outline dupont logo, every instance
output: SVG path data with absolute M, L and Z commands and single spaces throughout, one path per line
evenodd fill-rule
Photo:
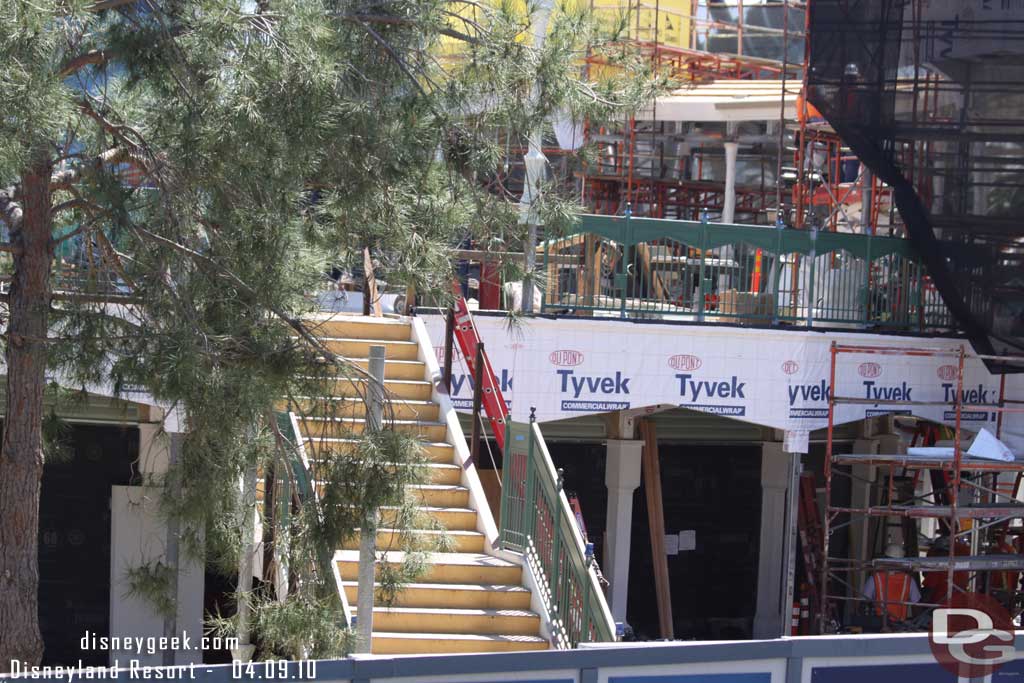
M 1015 659 L 1014 636 L 1014 624 L 1008 611 L 995 598 L 979 593 L 954 594 L 951 602 L 934 609 L 929 636 L 929 642 L 933 655 L 940 665 L 960 680 L 982 679 L 990 675 L 1006 663 Z
M 958 371 L 957 366 L 949 365 L 944 365 L 937 368 L 936 373 L 939 379 L 947 381 L 953 380 L 957 377 Z
M 571 367 L 580 365 L 584 360 L 584 356 L 582 352 L 568 349 L 564 349 L 554 351 L 549 354 L 549 360 L 553 365 L 560 366 L 566 366 Z
M 668 360 L 668 365 L 675 370 L 684 371 L 693 371 L 699 369 L 702 365 L 702 360 L 697 356 L 685 354 L 671 356 Z
M 787 360 L 782 364 L 781 368 L 784 373 L 788 375 L 792 375 L 799 371 L 799 365 L 796 361 L 792 360 Z
M 435 346 L 434 349 L 438 363 L 442 366 L 444 365 L 445 351 L 445 346 Z M 457 345 L 453 344 L 452 353 L 452 362 L 455 363 L 461 356 Z
M 880 364 L 872 362 L 861 363 L 858 369 L 858 373 L 861 377 L 868 378 L 878 378 L 882 373 L 882 367 Z

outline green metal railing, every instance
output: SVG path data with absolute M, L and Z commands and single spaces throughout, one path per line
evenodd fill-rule
M 928 277 L 923 264 L 907 240 L 866 235 L 660 219 L 583 215 L 574 233 L 545 241 L 540 247 L 545 274 L 542 298 L 542 312 L 612 317 L 723 322 L 810 327 L 816 325 L 926 332 L 953 330 L 954 321 Z
M 615 641 L 615 626 L 599 582 L 591 546 L 585 544 L 562 486 L 560 473 L 555 470 L 538 425 L 531 416 L 531 423 L 509 423 L 505 448 L 500 519 L 502 547 L 524 555 L 537 582 L 540 596 L 550 616 L 556 643 L 563 648 L 573 648 L 582 642 Z
M 302 505 L 319 506 L 319 497 L 314 482 L 309 460 L 306 454 L 302 434 L 299 428 L 296 414 L 289 412 L 276 412 L 275 416 L 281 433 L 294 449 L 290 463 L 290 477 L 282 477 L 280 484 L 282 489 L 274 499 L 280 501 L 278 511 L 282 521 L 280 528 L 287 528 L 291 505 L 293 500 L 291 486 L 295 486 L 295 496 Z M 322 548 L 319 555 L 315 560 L 316 566 L 315 570 L 324 593 L 337 598 L 340 626 L 352 626 L 352 613 L 346 595 L 341 585 L 341 579 L 331 551 Z

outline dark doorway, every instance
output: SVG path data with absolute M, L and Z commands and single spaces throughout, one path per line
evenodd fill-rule
M 68 428 L 65 452 L 45 463 L 40 506 L 39 569 L 40 573 L 39 606 L 40 625 L 45 646 L 43 664 L 76 664 L 80 658 L 84 664 L 106 666 L 108 652 L 80 649 L 80 641 L 87 631 L 102 637 L 109 636 L 111 527 L 110 504 L 112 486 L 132 484 L 134 462 L 138 457 L 139 433 L 136 427 L 73 425 Z
M 761 507 L 761 444 L 661 444 L 660 453 L 666 534 L 693 530 L 697 547 L 668 557 L 676 639 L 741 639 L 750 638 L 756 603 Z M 565 491 L 578 494 L 590 542 L 594 542 L 597 559 L 603 565 L 603 533 L 606 526 L 607 493 L 604 482 L 605 452 L 604 444 L 560 443 L 548 443 L 556 466 L 563 469 Z M 628 608 L 627 619 L 638 640 L 659 639 L 656 593 L 654 584 L 645 489 L 642 483 L 634 495 Z

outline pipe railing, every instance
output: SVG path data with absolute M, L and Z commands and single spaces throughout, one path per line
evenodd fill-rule
M 609 642 L 615 640 L 615 625 L 600 585 L 592 544 L 585 543 L 563 488 L 561 472 L 556 470 L 538 425 L 532 415 L 529 423 L 509 423 L 504 456 L 500 524 L 500 542 L 504 549 L 523 554 L 538 585 L 538 593 L 549 615 L 554 642 L 561 648 L 574 648 L 583 642 Z

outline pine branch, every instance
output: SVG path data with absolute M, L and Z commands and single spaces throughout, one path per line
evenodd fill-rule
M 357 14 L 343 15 L 339 18 L 346 21 L 362 24 L 371 23 L 377 24 L 421 27 L 423 23 L 400 17 L 385 15 Z M 443 27 L 436 30 L 442 35 L 476 45 L 480 44 L 479 40 L 470 35 L 450 28 Z M 463 19 L 468 23 L 472 23 L 467 20 Z M 449 11 L 448 14 L 454 14 Z
M 110 52 L 105 50 L 92 50 L 88 52 L 83 53 L 67 61 L 61 68 L 58 75 L 62 78 L 66 78 L 74 73 L 87 66 L 93 65 L 93 66 L 106 64 L 112 56 Z
M 107 132 L 111 135 L 123 146 L 138 154 L 142 153 L 144 144 L 142 134 L 133 127 L 122 124 L 116 124 L 112 122 L 92 105 L 88 98 L 90 94 L 86 93 L 86 98 L 79 100 L 78 106 L 87 116 L 95 121 Z
M 128 275 L 125 269 L 120 255 L 110 242 L 105 233 L 101 230 L 96 233 L 97 239 L 106 258 L 114 270 L 125 282 L 128 286 L 134 290 L 137 286 L 133 278 Z
M 134 4 L 138 0 L 98 0 L 87 10 L 94 12 L 100 12 L 109 9 L 116 9 L 127 5 Z
M 406 76 L 410 82 L 414 85 L 424 98 L 428 98 L 429 96 L 421 84 L 414 75 L 406 63 L 395 51 L 391 45 L 370 26 L 365 22 L 356 17 L 356 20 L 384 50 Z
M 114 147 L 94 157 L 87 163 L 57 172 L 51 175 L 50 183 L 51 189 L 66 189 L 76 182 L 81 179 L 85 167 L 101 168 L 103 165 L 120 163 L 128 160 L 141 161 L 124 148 Z
M 142 238 L 150 240 L 181 253 L 200 265 L 226 277 L 254 301 L 260 303 L 259 293 L 229 269 L 223 266 L 215 260 L 186 246 L 136 225 L 131 225 L 131 229 Z M 267 310 L 297 332 L 301 337 L 330 362 L 347 367 L 367 378 L 371 378 L 367 370 L 361 368 L 349 359 L 339 356 L 333 352 L 311 333 L 299 319 L 289 315 L 276 306 L 268 305 Z

